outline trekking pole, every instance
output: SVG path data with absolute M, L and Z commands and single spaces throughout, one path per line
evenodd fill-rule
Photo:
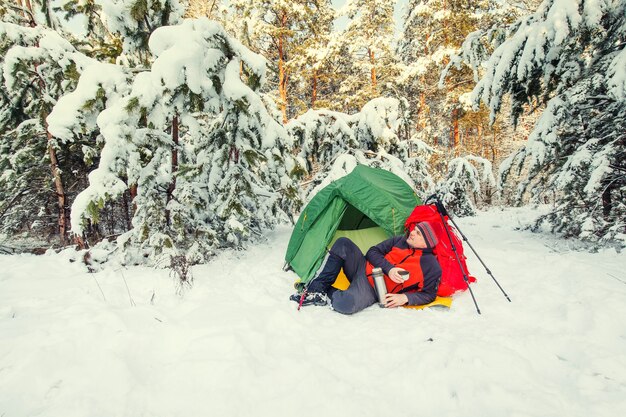
M 467 243 L 470 248 L 484 267 L 486 271 L 491 277 L 495 283 L 509 302 L 511 302 L 510 298 L 501 286 L 487 266 L 483 261 L 469 241 L 460 229 L 453 219 L 450 218 L 451 221 L 457 230 L 458 230 L 462 237 L 463 241 Z
M 469 291 L 478 314 L 481 314 L 480 310 L 470 285 L 468 276 L 463 267 L 455 245 L 448 229 L 446 226 L 446 222 L 444 216 L 444 212 L 447 216 L 447 211 L 441 202 L 437 199 L 436 195 L 427 198 L 427 203 L 434 197 L 436 200 L 435 204 L 443 225 L 447 236 L 450 243 L 456 259 L 462 273 L 463 279 L 466 284 Z
M 493 280 L 498 287 L 509 302 L 511 302 L 510 298 L 501 286 L 485 263 L 483 261 L 474 248 L 453 219 L 449 216 L 443 204 L 436 195 L 429 197 L 429 200 L 434 198 L 436 206 L 438 211 L 442 209 L 446 216 L 447 214 L 449 219 L 457 230 L 461 235 L 464 242 L 466 242 L 475 255 L 481 263 L 485 269 L 488 274 Z

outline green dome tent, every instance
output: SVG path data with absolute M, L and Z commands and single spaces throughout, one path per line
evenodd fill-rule
M 311 280 L 323 261 L 327 250 L 340 236 L 348 237 L 355 242 L 364 253 L 372 246 L 390 237 L 404 233 L 404 222 L 415 207 L 422 204 L 416 194 L 406 182 L 391 172 L 358 164 L 351 173 L 331 183 L 316 194 L 303 210 L 294 228 L 285 256 L 286 266 L 296 272 L 303 284 Z

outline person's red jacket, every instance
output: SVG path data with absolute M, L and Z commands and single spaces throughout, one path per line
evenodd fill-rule
M 406 293 L 408 300 L 408 305 L 423 305 L 434 301 L 442 274 L 442 270 L 436 258 L 431 249 L 416 249 L 409 247 L 404 236 L 396 236 L 380 243 L 369 249 L 366 255 L 366 272 L 370 285 L 374 286 L 372 275 L 372 268 L 377 267 L 382 268 L 388 293 Z M 387 276 L 389 272 L 393 267 L 398 267 L 408 271 L 410 275 L 409 279 L 401 284 L 396 283 Z

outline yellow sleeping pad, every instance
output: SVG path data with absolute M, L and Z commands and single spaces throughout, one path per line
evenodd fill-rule
M 452 303 L 452 297 L 441 297 L 437 296 L 435 300 L 430 303 L 425 305 L 409 306 L 402 306 L 405 308 L 413 309 L 417 309 L 417 310 L 436 306 L 441 307 L 450 308 Z M 342 269 L 332 286 L 340 290 L 346 290 L 350 284 Z
M 437 296 L 435 300 L 429 304 L 412 306 L 403 306 L 404 308 L 413 309 L 418 309 L 416 310 L 432 307 L 441 307 L 450 308 L 452 303 L 452 297 L 443 297 Z

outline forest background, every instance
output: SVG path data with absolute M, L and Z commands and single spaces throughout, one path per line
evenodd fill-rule
M 263 240 L 263 230 L 293 220 L 309 197 L 323 186 L 360 163 L 391 170 L 406 180 L 423 199 L 436 192 L 455 215 L 472 215 L 477 208 L 497 204 L 549 203 L 552 209 L 531 226 L 589 242 L 591 248 L 608 245 L 623 247 L 626 240 L 626 21 L 624 0 L 409 0 L 399 7 L 401 20 L 394 19 L 395 0 L 347 0 L 339 7 L 328 0 L 213 0 L 3 0 L 0 4 L 0 218 L 3 251 L 10 252 L 39 247 L 78 245 L 89 264 L 115 258 L 123 262 L 170 266 L 207 261 L 221 249 L 245 247 L 246 242 Z

